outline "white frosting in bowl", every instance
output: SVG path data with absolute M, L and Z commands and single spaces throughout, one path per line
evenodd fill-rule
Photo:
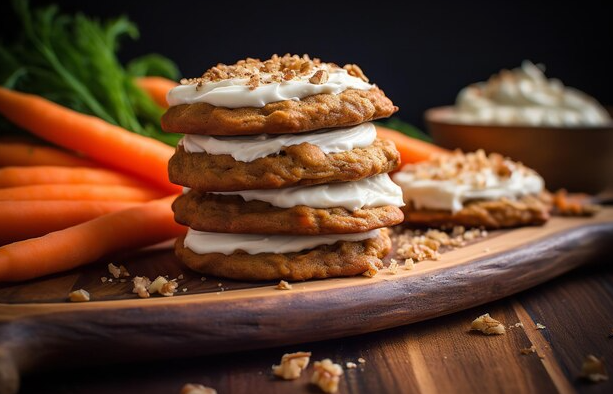
M 327 208 L 342 207 L 352 211 L 362 208 L 378 207 L 389 205 L 399 207 L 404 205 L 401 188 L 393 182 L 387 174 L 381 174 L 354 182 L 349 182 L 266 190 L 249 190 L 233 192 L 221 192 L 213 194 L 232 195 L 239 195 L 246 201 L 257 200 L 267 202 L 276 207 L 288 208 L 300 205 L 323 209 Z
M 325 154 L 347 151 L 357 148 L 362 148 L 372 145 L 377 135 L 375 126 L 371 123 L 363 123 L 356 126 L 336 129 L 326 129 L 311 133 L 307 133 L 283 135 L 275 135 L 241 136 L 225 137 L 201 135 L 185 135 L 180 142 L 186 152 L 191 153 L 205 152 L 214 155 L 230 154 L 236 161 L 249 162 L 273 154 L 277 154 L 285 147 L 302 144 L 306 142 L 319 147 Z
M 293 80 L 263 84 L 252 90 L 247 85 L 249 78 L 234 78 L 208 82 L 201 85 L 193 84 L 180 85 L 170 90 L 167 95 L 167 101 L 170 106 L 203 102 L 219 107 L 233 108 L 252 107 L 262 107 L 269 103 L 287 100 L 299 100 L 305 97 L 318 94 L 338 94 L 348 89 L 369 90 L 374 86 L 359 78 L 349 75 L 346 69 L 338 68 L 329 68 L 325 64 L 313 69 L 311 73 Z M 327 82 L 320 84 L 314 84 L 308 81 L 320 69 L 326 70 L 329 76 Z M 260 76 L 264 81 L 271 78 L 270 74 L 261 72 Z
M 197 231 L 189 228 L 183 246 L 198 254 L 219 253 L 229 255 L 240 250 L 252 255 L 263 253 L 285 253 L 298 252 L 324 245 L 331 245 L 339 241 L 346 241 L 355 242 L 378 237 L 380 229 L 367 232 L 354 234 L 342 234 L 311 236 L 292 236 L 270 235 L 217 233 Z
M 446 160 L 419 163 L 415 165 L 407 165 L 399 172 L 393 175 L 393 179 L 402 189 L 405 203 L 413 205 L 417 209 L 447 210 L 455 213 L 464 208 L 464 202 L 474 200 L 497 200 L 503 198 L 516 199 L 523 196 L 539 194 L 544 188 L 544 181 L 537 173 L 521 165 L 502 158 L 498 155 L 490 155 L 490 158 L 495 157 L 495 161 L 501 160 L 508 172 L 502 175 L 491 165 L 490 161 L 481 150 L 476 153 L 470 153 L 465 156 L 459 153 L 455 153 Z M 458 169 L 463 164 L 464 168 Z
M 576 89 L 564 86 L 560 80 L 547 78 L 543 72 L 544 67 L 535 65 L 529 61 L 524 61 L 520 67 L 512 70 L 503 70 L 498 74 L 493 76 L 486 82 L 476 83 L 461 90 L 456 100 L 455 112 L 446 120 L 466 124 L 518 125 L 568 127 L 579 126 L 601 126 L 611 124 L 612 120 L 608 113 L 595 99 Z

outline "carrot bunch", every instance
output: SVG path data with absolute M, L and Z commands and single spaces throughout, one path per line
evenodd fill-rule
M 175 149 L 159 141 L 134 133 L 95 117 L 77 112 L 37 96 L 0 88 L 0 114 L 13 123 L 52 145 L 15 141 L 0 141 L 0 281 L 25 280 L 69 269 L 92 262 L 110 253 L 142 247 L 175 237 L 184 232 L 185 228 L 176 224 L 170 206 L 181 187 L 169 183 L 167 175 L 167 163 Z

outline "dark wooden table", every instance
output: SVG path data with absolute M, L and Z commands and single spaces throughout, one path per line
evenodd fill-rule
M 311 368 L 297 381 L 281 381 L 272 377 L 269 366 L 278 362 L 284 353 L 304 350 L 313 352 L 312 360 L 328 358 L 343 365 L 363 357 L 367 362 L 355 369 L 346 369 L 340 385 L 340 393 L 518 393 L 578 392 L 583 393 L 613 393 L 613 380 L 596 384 L 578 378 L 584 355 L 604 356 L 609 373 L 613 373 L 613 340 L 610 336 L 613 328 L 613 269 L 607 261 L 600 262 L 570 273 L 553 281 L 506 299 L 451 315 L 417 324 L 354 337 L 273 349 L 211 356 L 197 359 L 174 359 L 182 356 L 168 348 L 169 360 L 135 364 L 122 364 L 120 359 L 114 365 L 65 370 L 59 364 L 56 370 L 23 377 L 21 393 L 178 393 L 183 384 L 189 382 L 204 384 L 216 388 L 220 393 L 318 393 L 319 389 L 308 384 Z M 470 321 L 486 312 L 509 326 L 521 322 L 525 327 L 510 328 L 504 336 L 486 336 L 469 331 Z M 520 348 L 537 347 L 537 353 L 521 355 Z M 545 325 L 546 329 L 536 330 L 536 322 Z

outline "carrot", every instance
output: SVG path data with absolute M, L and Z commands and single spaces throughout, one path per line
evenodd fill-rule
M 178 85 L 177 83 L 164 77 L 152 76 L 150 77 L 141 77 L 136 79 L 136 84 L 141 88 L 159 105 L 164 108 L 168 108 L 168 103 L 166 99 L 166 96 L 169 90 Z
M 0 201 L 0 245 L 30 238 L 42 236 L 53 231 L 61 230 L 95 218 L 108 213 L 129 208 L 140 203 L 134 202 L 80 201 Z
M 0 166 L 37 166 L 39 165 L 91 167 L 96 165 L 91 161 L 80 157 L 70 152 L 50 147 L 20 142 L 4 142 L 0 144 Z
M 21 93 L 0 87 L 0 112 L 10 121 L 42 138 L 65 148 L 85 153 L 89 157 L 110 167 L 143 177 L 170 192 L 177 193 L 181 188 L 168 182 L 167 167 L 168 161 L 174 152 L 173 148 L 161 142 L 126 130 L 120 127 L 108 123 L 96 117 L 79 113 L 35 95 Z
M 401 156 L 401 162 L 404 164 L 417 162 L 427 160 L 433 156 L 439 154 L 449 153 L 449 151 L 430 143 L 410 137 L 398 131 L 377 125 L 377 136 L 382 139 L 387 139 L 393 141 Z
M 139 180 L 133 177 L 116 172 L 111 170 L 81 167 L 41 166 L 32 166 L 30 167 L 8 167 L 0 168 L 0 188 L 32 185 L 49 184 L 88 184 L 128 186 L 142 188 L 146 188 L 150 186 Z
M 44 200 L 86 200 L 109 201 L 148 201 L 163 197 L 166 193 L 151 189 L 122 186 L 94 185 L 81 184 L 75 185 L 58 184 L 56 185 L 35 185 L 15 187 L 0 189 L 0 201 L 21 201 Z
M 176 224 L 170 205 L 176 196 L 173 195 L 124 210 L 104 215 L 84 223 L 39 237 L 17 242 L 0 247 L 0 281 L 14 281 L 25 280 L 67 270 L 96 261 L 109 254 L 121 251 L 132 250 L 164 241 L 179 236 L 185 232 L 187 228 Z

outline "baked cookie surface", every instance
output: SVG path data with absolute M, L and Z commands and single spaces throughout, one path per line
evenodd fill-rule
M 203 274 L 239 280 L 255 281 L 260 280 L 297 280 L 318 279 L 358 275 L 383 266 L 381 259 L 391 250 L 391 241 L 385 229 L 380 231 L 377 237 L 356 242 L 340 241 L 332 245 L 325 245 L 300 252 L 279 254 L 271 253 L 262 253 L 253 255 L 240 251 L 227 255 L 221 253 L 197 254 L 184 246 L 184 236 L 177 239 L 175 246 L 176 255 L 188 267 Z
M 306 143 L 283 148 L 279 154 L 267 156 L 250 162 L 237 161 L 230 155 L 212 155 L 205 153 L 187 153 L 182 146 L 178 146 L 176 152 L 171 158 L 168 166 L 170 182 L 204 192 L 216 191 L 221 192 L 260 189 L 273 189 L 293 186 L 323 184 L 328 183 L 354 181 L 394 170 L 400 164 L 400 155 L 391 141 L 377 139 L 372 145 L 364 148 L 355 148 L 349 151 L 326 154 L 316 146 Z
M 489 229 L 508 228 L 529 225 L 537 225 L 544 224 L 549 218 L 550 205 L 546 201 L 546 195 L 540 196 L 528 195 L 515 200 L 504 198 L 497 200 L 468 201 L 460 211 L 453 213 L 451 211 L 422 209 L 415 209 L 410 203 L 401 208 L 404 214 L 406 223 L 419 226 L 438 227 L 445 226 L 449 227 L 460 225 L 467 227 L 483 227 Z
M 193 229 L 201 231 L 227 233 L 260 234 L 283 234 L 306 235 L 337 234 L 366 232 L 377 228 L 390 226 L 403 222 L 403 215 L 400 208 L 388 205 L 380 207 L 366 208 L 359 209 L 353 212 L 341 207 L 321 209 L 301 205 L 290 208 L 281 208 L 273 206 L 267 202 L 254 200 L 247 202 L 240 196 L 233 195 L 201 194 L 193 190 L 188 193 L 178 197 L 172 205 L 176 221 Z
M 379 88 L 375 87 L 369 90 L 348 89 L 338 94 L 320 94 L 309 96 L 297 101 L 287 100 L 267 104 L 260 108 L 249 107 L 241 108 L 231 108 L 219 107 L 206 103 L 183 104 L 170 107 L 162 117 L 162 128 L 167 132 L 188 134 L 221 135 L 287 134 L 303 132 L 326 128 L 350 126 L 377 119 L 388 117 L 398 110 Z

